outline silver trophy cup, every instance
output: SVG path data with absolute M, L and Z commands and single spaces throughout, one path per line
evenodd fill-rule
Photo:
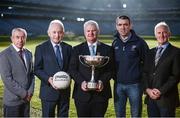
M 80 55 L 79 58 L 80 62 L 84 65 L 88 67 L 91 67 L 92 70 L 91 79 L 87 84 L 87 88 L 90 90 L 95 90 L 97 87 L 97 83 L 95 81 L 94 76 L 95 68 L 98 67 L 102 67 L 106 65 L 109 61 L 109 57 L 105 56 L 101 56 L 97 55 L 96 56 L 84 55 Z

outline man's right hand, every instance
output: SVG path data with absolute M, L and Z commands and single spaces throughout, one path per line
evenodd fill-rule
M 48 81 L 53 88 L 57 90 L 58 88 L 57 87 L 53 85 L 53 77 L 49 77 Z
M 25 101 L 30 102 L 33 95 L 28 93 L 29 92 L 26 92 L 26 96 L 22 99 Z
M 88 91 L 87 84 L 86 80 L 85 82 L 84 80 L 81 84 L 81 89 L 84 91 Z
M 150 98 L 155 100 L 159 98 L 160 97 L 159 93 L 158 95 L 154 89 L 147 88 L 146 91 L 146 92 L 149 96 Z

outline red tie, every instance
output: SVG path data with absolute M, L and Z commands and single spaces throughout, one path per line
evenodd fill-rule
M 23 51 L 22 50 L 18 50 L 20 51 L 18 52 L 21 59 L 25 67 L 26 67 L 25 62 L 23 56 Z

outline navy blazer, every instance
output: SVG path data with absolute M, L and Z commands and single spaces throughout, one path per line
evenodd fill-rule
M 63 71 L 67 72 L 69 65 L 70 58 L 72 49 L 72 46 L 69 45 L 64 42 L 61 42 L 62 51 L 63 59 L 63 67 L 62 69 L 60 68 L 56 59 L 55 53 L 53 47 L 53 46 L 50 40 L 47 41 L 37 46 L 35 52 L 35 60 L 34 71 L 36 76 L 41 80 L 40 91 L 40 97 L 42 100 L 46 100 L 55 101 L 59 99 L 59 95 L 61 94 L 64 98 L 65 99 L 69 99 L 70 93 L 70 87 L 66 89 L 62 90 L 56 90 L 50 85 L 48 81 L 49 77 L 53 77 L 54 74 L 59 71 Z
M 180 105 L 179 104 L 178 85 L 180 78 L 180 52 L 179 48 L 177 48 L 169 44 L 167 48 L 166 48 L 158 62 L 158 63 L 155 67 L 155 62 L 156 48 L 151 49 L 147 55 L 145 60 L 143 74 L 143 79 L 144 91 L 148 88 L 156 88 L 160 90 L 161 94 L 161 95 L 160 99 L 156 100 L 157 104 L 162 107 L 168 107 L 173 108 Z M 148 96 L 147 95 L 146 100 L 150 97 Z
M 82 64 L 79 60 L 79 55 L 90 55 L 89 48 L 87 42 L 84 42 L 74 47 L 70 63 L 70 69 L 69 71 L 71 75 L 75 82 L 74 87 L 73 94 L 73 98 L 76 100 L 87 102 L 91 99 L 92 101 L 92 99 L 96 101 L 105 101 L 112 97 L 111 93 L 110 82 L 109 82 L 112 76 L 112 65 L 113 51 L 112 47 L 109 46 L 100 42 L 99 41 L 97 45 L 97 49 L 96 53 L 98 53 L 102 56 L 107 56 L 110 58 L 109 63 L 105 66 L 101 68 L 95 68 L 95 81 L 101 80 L 102 81 L 104 85 L 104 89 L 101 92 L 91 91 L 86 92 L 81 89 L 81 83 L 84 81 L 90 81 L 91 77 L 91 67 L 87 67 Z

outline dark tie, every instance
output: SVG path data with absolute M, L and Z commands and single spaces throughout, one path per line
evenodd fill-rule
M 95 46 L 93 45 L 88 46 L 90 47 L 90 54 L 91 56 L 95 56 L 96 52 L 95 54 Z
M 26 66 L 23 56 L 23 51 L 21 50 L 19 50 L 18 53 L 25 67 L 26 67 Z
M 57 45 L 55 46 L 56 50 L 55 55 L 56 53 L 56 58 L 61 69 L 62 69 L 63 65 L 63 63 L 60 51 L 59 46 L 60 45 Z
M 155 67 L 157 65 L 160 58 L 162 54 L 163 47 L 158 47 L 155 58 Z

